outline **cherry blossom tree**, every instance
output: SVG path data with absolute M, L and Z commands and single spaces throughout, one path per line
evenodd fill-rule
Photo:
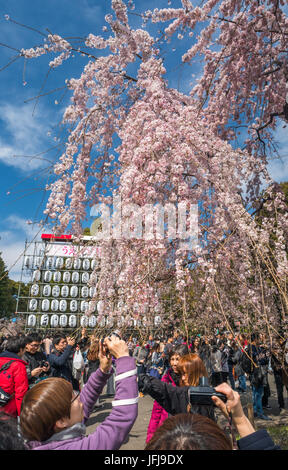
M 49 34 L 41 46 L 20 51 L 25 60 L 47 55 L 51 69 L 61 66 L 77 52 L 87 58 L 87 63 L 77 78 L 67 78 L 66 84 L 71 93 L 71 102 L 65 110 L 62 124 L 67 127 L 68 133 L 65 150 L 54 168 L 55 180 L 47 189 L 50 193 L 46 211 L 57 232 L 69 231 L 80 239 L 83 222 L 94 205 L 103 203 L 111 208 L 116 195 L 128 210 L 122 213 L 122 224 L 129 228 L 131 237 L 105 237 L 97 242 L 101 247 L 101 276 L 93 276 L 98 295 L 104 302 L 101 313 L 126 324 L 140 320 L 144 326 L 151 327 L 157 314 L 163 315 L 162 327 L 182 316 L 186 332 L 192 322 L 200 328 L 212 328 L 221 321 L 231 330 L 235 320 L 240 321 L 243 328 L 261 330 L 265 327 L 270 337 L 286 331 L 288 307 L 287 286 L 287 207 L 283 192 L 275 187 L 267 169 L 270 156 L 278 152 L 274 133 L 278 122 L 284 126 L 288 115 L 286 98 L 288 74 L 287 63 L 288 22 L 285 13 L 285 2 L 278 0 L 204 0 L 195 8 L 189 0 L 182 0 L 179 8 L 170 7 L 138 12 L 131 1 L 111 0 L 111 14 L 106 15 L 102 35 L 89 34 L 80 48 L 58 35 Z M 154 226 L 153 236 L 136 238 L 132 236 L 137 224 L 136 207 L 145 215 L 139 226 L 145 228 L 151 221 L 145 211 L 152 206 L 156 214 L 158 205 L 179 208 L 179 204 L 198 205 L 198 243 L 191 248 L 182 249 L 179 237 L 160 237 Z M 169 85 L 162 49 L 176 38 L 190 43 L 185 53 L 179 56 L 179 63 L 186 67 L 203 65 L 198 80 L 192 84 L 189 94 L 182 93 Z M 266 198 L 260 202 L 269 215 L 258 224 L 260 193 L 263 186 L 267 187 Z M 136 14 L 144 23 L 136 30 L 130 24 Z M 151 32 L 155 24 L 163 26 L 161 37 L 155 37 Z M 281 315 L 275 313 L 276 296 Z M 271 233 L 274 237 L 274 248 L 271 253 Z M 174 296 L 170 305 L 167 300 L 172 291 Z

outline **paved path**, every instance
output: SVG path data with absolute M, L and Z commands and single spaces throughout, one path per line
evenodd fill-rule
M 150 418 L 153 405 L 153 399 L 147 395 L 139 399 L 138 417 L 131 430 L 127 440 L 121 447 L 120 450 L 142 450 L 145 448 L 145 444 L 147 429 Z M 288 411 L 286 411 L 284 415 L 279 416 L 279 412 L 277 398 L 274 376 L 269 376 L 269 381 L 271 392 L 271 396 L 269 399 L 269 403 L 273 410 L 264 410 L 264 413 L 271 417 L 273 421 L 265 421 L 255 418 L 255 427 L 258 429 L 273 426 L 281 426 L 288 425 Z M 89 434 L 94 431 L 97 426 L 108 416 L 111 411 L 112 407 L 111 403 L 114 398 L 108 398 L 105 394 L 100 397 L 100 402 L 105 406 L 92 414 L 87 423 L 87 433 Z M 245 406 L 245 401 L 252 401 L 251 392 L 248 392 L 241 400 Z M 218 425 L 224 424 L 222 415 L 219 415 Z M 285 390 L 284 395 L 285 403 L 288 409 L 288 402 L 286 390 Z

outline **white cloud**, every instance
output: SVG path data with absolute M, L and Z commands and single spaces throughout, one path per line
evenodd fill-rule
M 37 115 L 32 116 L 33 110 L 33 105 L 26 105 L 18 106 L 14 104 L 6 103 L 0 104 L 0 118 L 2 122 L 2 127 L 0 135 L 0 159 L 4 164 L 18 168 L 25 171 L 30 171 L 47 165 L 47 161 L 35 156 L 44 151 L 51 145 L 51 142 L 47 144 L 47 132 L 50 130 L 47 124 L 49 121 L 49 113 L 47 109 L 43 108 L 43 104 L 38 110 Z M 43 155 L 44 159 L 47 156 Z

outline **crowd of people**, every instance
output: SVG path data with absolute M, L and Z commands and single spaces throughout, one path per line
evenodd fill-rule
M 248 335 L 219 332 L 209 336 L 197 334 L 190 339 L 177 331 L 167 338 L 149 336 L 145 339 L 132 336 L 122 337 L 118 331 L 103 339 L 90 335 L 83 329 L 79 338 L 64 335 L 61 331 L 43 338 L 38 331 L 0 339 L 0 448 L 7 449 L 66 450 L 119 449 L 127 437 L 137 417 L 139 400 L 147 393 L 155 400 L 147 431 L 146 450 L 161 449 L 211 449 L 277 448 L 265 430 L 255 431 L 242 409 L 241 394 L 252 389 L 254 416 L 261 420 L 269 420 L 269 398 L 270 394 L 268 374 L 272 374 L 275 381 L 280 415 L 285 412 L 284 387 L 288 392 L 288 344 L 283 337 L 271 344 L 263 334 Z M 89 436 L 85 435 L 85 425 L 91 413 L 101 407 L 100 398 L 106 385 L 106 395 L 114 398 L 110 415 Z M 209 403 L 195 402 L 190 398 L 191 387 L 198 387 L 202 378 L 221 395 L 214 395 Z M 219 408 L 239 434 L 240 440 L 236 443 L 232 432 L 232 441 L 218 425 L 214 407 Z

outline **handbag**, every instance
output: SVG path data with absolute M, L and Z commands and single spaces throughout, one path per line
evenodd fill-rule
M 2 407 L 6 405 L 10 400 L 13 396 L 15 394 L 10 395 L 10 394 L 6 392 L 0 387 L 0 406 Z M 0 373 L 3 371 L 8 369 L 13 361 L 9 361 L 9 362 L 3 365 L 0 369 Z
M 81 371 L 84 369 L 85 365 L 84 360 L 82 354 L 80 350 L 78 352 L 76 349 L 76 351 L 73 358 L 73 368 L 77 371 Z

